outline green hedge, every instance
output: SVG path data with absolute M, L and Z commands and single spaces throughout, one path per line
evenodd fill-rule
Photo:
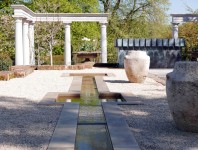
M 11 58 L 5 54 L 0 54 L 0 71 L 8 71 L 10 66 L 12 66 L 13 62 Z
M 53 65 L 64 65 L 64 55 L 53 55 Z M 48 56 L 46 56 L 44 61 L 43 65 L 50 65 L 50 57 Z

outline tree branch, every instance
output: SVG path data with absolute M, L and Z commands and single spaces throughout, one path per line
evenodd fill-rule
M 117 0 L 117 1 L 113 9 L 112 14 L 112 16 L 113 18 L 116 12 L 119 8 L 121 0 Z
M 148 2 L 144 4 L 137 8 L 136 7 L 136 2 L 135 4 L 136 0 L 135 0 L 134 3 L 133 9 L 127 14 L 125 20 L 127 20 L 133 16 L 134 14 L 142 9 L 142 10 L 150 5 L 150 3 Z
M 104 11 L 104 13 L 107 13 L 109 10 L 109 5 L 110 7 L 109 0 L 98 0 L 103 3 Z

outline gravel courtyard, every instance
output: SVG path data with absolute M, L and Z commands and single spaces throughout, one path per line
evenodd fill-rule
M 133 133 L 139 145 L 142 150 L 198 150 L 198 133 L 188 133 L 177 130 L 174 123 L 167 104 L 166 97 L 165 86 L 160 83 L 155 81 L 154 78 L 147 78 L 143 84 L 129 83 L 123 69 L 105 69 L 93 68 L 95 69 L 77 70 L 51 71 L 40 71 L 36 70 L 31 74 L 24 78 L 16 78 L 9 81 L 0 81 L 0 150 L 46 150 L 54 130 L 62 108 L 61 106 L 42 106 L 37 105 L 47 92 L 67 92 L 72 82 L 73 77 L 60 77 L 64 73 L 81 73 L 79 72 L 87 73 L 91 72 L 98 73 L 114 73 L 115 76 L 111 77 L 104 77 L 104 79 L 111 92 L 119 92 L 132 93 L 143 103 L 140 105 L 120 106 L 131 130 Z M 159 70 L 151 70 L 150 74 L 159 74 Z M 158 75 L 164 79 L 165 73 Z

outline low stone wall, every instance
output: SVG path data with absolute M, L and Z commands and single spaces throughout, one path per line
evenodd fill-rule
M 62 65 L 55 65 L 53 66 L 49 65 L 33 66 L 27 66 L 23 65 L 19 66 L 12 66 L 10 67 L 10 71 L 0 71 L 0 80 L 5 80 L 5 81 L 9 80 L 13 78 L 17 78 L 24 77 L 30 74 L 35 70 L 37 69 L 38 70 L 74 70 L 87 69 L 91 69 L 93 67 L 94 63 L 95 62 L 88 62 L 84 63 L 75 65 L 68 66 Z
M 4 80 L 5 81 L 9 80 L 13 78 L 17 78 L 24 77 L 32 73 L 36 68 L 35 66 L 11 66 L 10 69 L 10 71 L 0 71 L 0 80 Z
M 0 80 L 7 81 L 13 78 L 14 78 L 14 72 L 12 71 L 0 71 Z
M 150 68 L 173 68 L 176 61 L 180 61 L 181 59 L 181 51 L 183 46 L 184 48 L 185 44 L 185 40 L 183 39 L 116 39 L 115 43 L 115 47 L 118 49 L 118 59 L 119 67 L 124 67 L 124 58 L 128 51 L 135 50 L 139 50 L 146 51 L 147 53 L 150 57 Z
M 17 78 L 24 77 L 32 73 L 36 68 L 36 66 L 25 66 L 27 65 L 23 66 L 22 65 L 18 66 L 12 66 L 10 67 L 10 71 L 14 72 L 14 77 Z

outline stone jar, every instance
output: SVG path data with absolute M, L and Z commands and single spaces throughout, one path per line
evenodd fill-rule
M 192 132 L 198 132 L 198 62 L 176 62 L 173 72 L 167 74 L 166 79 L 167 77 L 166 84 L 166 91 L 168 103 L 171 113 L 178 129 L 185 131 Z
M 126 74 L 130 82 L 135 83 L 143 83 L 146 78 L 148 74 L 150 63 L 150 58 L 146 53 L 145 51 L 130 51 L 129 50 L 128 55 L 125 56 L 124 61 L 124 66 Z

